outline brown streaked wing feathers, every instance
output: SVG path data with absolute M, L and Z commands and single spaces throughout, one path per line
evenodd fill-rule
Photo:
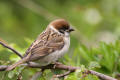
M 27 50 L 25 55 L 23 56 L 25 57 L 30 53 L 33 48 L 43 46 L 44 44 L 45 42 L 46 44 L 46 40 L 45 39 L 49 36 L 47 35 L 51 33 L 51 30 L 47 30 L 46 32 L 42 32 L 38 37 L 30 46 Z M 39 43 L 39 44 L 38 45 L 38 43 Z
M 30 58 L 29 59 L 30 61 L 37 60 L 47 55 L 48 55 L 53 52 L 57 50 L 59 50 L 63 48 L 64 44 L 63 37 L 59 35 L 56 34 L 52 35 L 49 34 L 49 37 L 47 37 L 47 42 L 46 43 L 40 42 L 38 44 L 34 45 L 32 49 L 31 50 L 31 54 L 32 54 Z M 45 42 L 45 41 L 44 40 L 44 42 Z

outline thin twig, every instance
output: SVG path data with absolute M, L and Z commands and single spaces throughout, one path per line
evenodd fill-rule
M 0 43 L 1 45 L 10 50 L 20 57 L 21 58 L 23 58 L 23 56 L 17 51 L 11 47 L 1 42 Z
M 52 76 L 56 78 L 64 77 L 70 74 L 72 71 L 68 71 L 62 74 L 59 74 Z
M 92 74 L 97 76 L 101 79 L 108 80 L 118 80 L 116 79 L 111 77 L 98 72 L 91 70 L 89 70 L 90 74 Z
M 59 64 L 59 66 L 57 63 L 56 68 L 55 66 L 54 68 L 55 64 L 51 64 L 47 66 L 43 66 L 43 67 L 37 65 L 39 64 L 35 63 L 33 64 L 29 64 L 31 65 L 25 64 L 25 65 L 29 67 L 35 68 L 48 69 L 54 69 L 65 70 L 69 70 L 73 72 L 74 71 L 78 69 L 80 69 L 80 67 L 78 67 L 68 66 L 63 64 Z M 116 79 L 111 77 L 98 72 L 92 70 L 88 70 L 88 73 L 91 74 L 98 76 L 100 79 L 107 80 L 118 80 Z M 5 67 L 1 66 L 0 67 L 0 71 L 5 71 L 5 69 L 9 66 L 3 66 Z

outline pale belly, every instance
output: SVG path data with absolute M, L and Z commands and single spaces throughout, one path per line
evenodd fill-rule
M 68 36 L 66 39 L 65 37 L 65 46 L 61 49 L 63 50 L 57 51 L 56 51 L 52 53 L 47 56 L 46 56 L 38 61 L 37 62 L 38 64 L 39 62 L 40 66 L 46 66 L 47 65 L 55 62 L 65 54 L 68 50 L 70 45 L 70 40 Z

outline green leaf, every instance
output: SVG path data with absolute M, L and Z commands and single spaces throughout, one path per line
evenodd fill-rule
M 11 54 L 9 58 L 10 60 L 16 62 L 20 60 L 20 57 L 15 54 Z
M 94 61 L 90 62 L 90 63 L 88 67 L 88 69 L 99 68 L 101 67 L 99 63 L 95 61 Z
M 74 80 L 72 79 L 77 80 L 78 80 L 77 75 L 76 77 L 75 73 L 73 73 L 69 75 L 64 79 L 67 80 Z
M 8 74 L 8 77 L 11 79 L 15 76 L 16 72 L 17 71 L 12 70 L 14 71 L 10 71 Z
M 99 78 L 98 77 L 94 75 L 88 74 L 86 78 L 85 76 L 85 80 L 99 80 Z

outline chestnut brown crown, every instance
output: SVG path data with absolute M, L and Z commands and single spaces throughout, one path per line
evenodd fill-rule
M 66 32 L 70 32 L 69 33 L 75 30 L 71 27 L 70 26 L 70 25 L 66 20 L 62 19 L 58 19 L 53 21 L 48 25 L 51 25 L 60 32 L 62 33 Z

